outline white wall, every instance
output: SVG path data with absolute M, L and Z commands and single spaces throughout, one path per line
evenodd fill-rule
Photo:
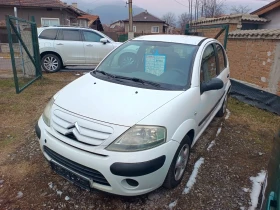
M 271 21 L 263 25 L 259 25 L 259 29 L 276 29 L 274 28 L 280 29 L 280 7 L 277 8 L 261 16 L 262 17 L 266 18 L 267 19 Z

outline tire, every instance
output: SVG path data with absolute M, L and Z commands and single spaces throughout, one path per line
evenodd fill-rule
M 228 98 L 228 94 L 227 93 L 223 102 L 222 106 L 218 112 L 217 111 L 216 117 L 223 117 L 225 115 L 227 107 Z
M 180 183 L 182 179 L 185 172 L 186 167 L 189 159 L 190 153 L 191 142 L 189 137 L 187 135 L 182 141 L 175 154 L 172 162 L 168 171 L 167 175 L 163 184 L 164 187 L 168 189 L 172 189 L 178 186 Z M 180 162 L 179 157 L 180 155 L 181 159 L 181 161 Z M 179 164 L 182 166 L 183 167 L 178 167 Z M 185 159 L 182 159 L 182 158 L 184 155 Z M 178 164 L 175 163 L 180 163 Z M 184 151 L 185 149 L 185 153 Z
M 49 73 L 52 73 L 56 72 L 60 70 L 62 65 L 61 61 L 59 57 L 53 54 L 46 54 L 46 56 L 45 54 L 41 60 L 41 64 L 44 70 Z
M 135 61 L 136 57 L 136 54 L 128 52 L 121 54 L 118 60 L 119 65 L 121 66 L 125 66 L 131 64 Z

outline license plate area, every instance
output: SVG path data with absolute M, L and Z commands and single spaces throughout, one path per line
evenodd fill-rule
M 65 178 L 72 183 L 79 186 L 80 187 L 86 190 L 90 190 L 91 189 L 90 184 L 90 180 L 81 176 L 74 172 L 73 172 L 66 168 L 52 161 L 50 163 L 51 167 L 56 173 Z

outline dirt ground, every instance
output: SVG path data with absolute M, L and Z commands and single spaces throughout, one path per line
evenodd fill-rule
M 45 160 L 39 148 L 39 144 L 34 131 L 34 126 L 49 99 L 60 89 L 68 83 L 82 75 L 82 73 L 72 72 L 62 72 L 54 74 L 45 74 L 43 78 L 35 83 L 20 94 L 16 95 L 12 79 L 0 79 L 0 193 L 0 209 L 112 209 L 116 210 L 123 209 L 170 209 L 169 205 L 175 201 L 173 209 L 239 209 L 244 206 L 244 210 L 251 206 L 250 192 L 244 192 L 243 188 L 252 189 L 252 183 L 249 178 L 258 174 L 262 170 L 266 169 L 272 145 L 273 136 L 280 122 L 280 117 L 231 99 L 228 105 L 229 114 L 227 119 L 214 119 L 203 135 L 192 149 L 191 157 L 188 167 L 181 184 L 176 189 L 170 190 L 160 188 L 153 192 L 145 195 L 133 197 L 124 197 L 106 194 L 101 192 L 87 192 L 73 185 L 51 171 L 50 166 Z M 182 194 L 193 170 L 195 162 L 200 158 L 204 158 L 204 162 L 200 168 L 194 185 L 188 194 Z M 216 141 L 208 151 L 207 149 L 212 141 Z

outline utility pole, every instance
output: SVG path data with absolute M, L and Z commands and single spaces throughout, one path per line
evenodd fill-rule
M 129 26 L 128 39 L 130 39 L 134 38 L 133 23 L 132 8 L 132 0 L 130 0 L 128 1 L 129 7 Z

